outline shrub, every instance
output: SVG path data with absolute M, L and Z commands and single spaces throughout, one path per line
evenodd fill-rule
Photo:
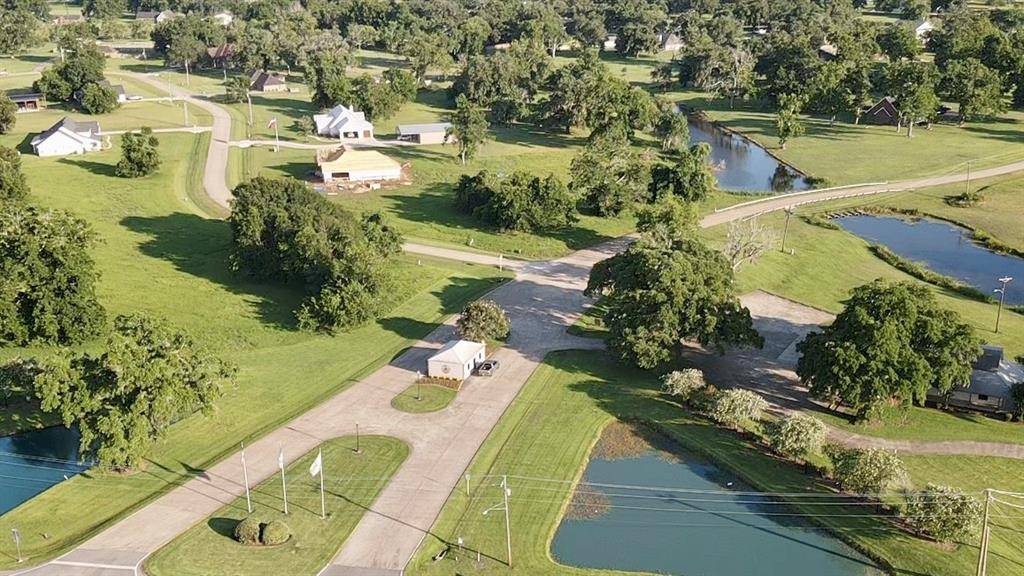
M 981 521 L 983 506 L 978 500 L 971 496 L 964 494 L 962 490 L 940 485 L 928 484 L 924 490 L 907 494 L 905 516 L 908 523 L 920 533 L 926 534 L 940 542 L 949 542 L 965 539 L 975 532 Z
M 759 420 L 763 412 L 768 406 L 768 402 L 758 394 L 749 390 L 739 389 L 731 389 L 716 395 L 710 403 L 708 415 L 711 419 L 723 425 L 737 428 L 746 421 L 755 421 Z
M 825 449 L 826 456 L 833 462 L 833 475 L 843 489 L 852 492 L 865 494 L 882 492 L 889 488 L 904 482 L 907 477 L 905 468 L 895 451 L 876 448 L 860 449 L 850 449 L 829 444 Z
M 702 372 L 697 369 L 687 369 L 671 372 L 663 376 L 661 393 L 677 397 L 684 402 L 690 401 L 696 393 L 706 388 L 707 385 Z
M 809 455 L 820 450 L 824 441 L 827 429 L 824 423 L 813 417 L 802 414 L 791 414 L 768 425 L 766 433 L 766 443 L 777 453 L 787 457 L 805 459 Z
M 1017 382 L 1012 385 L 1011 390 L 1011 397 L 1015 404 L 1014 414 L 1019 418 L 1024 418 L 1024 382 Z M 1023 363 L 1024 357 L 1017 357 L 1017 363 Z
M 261 539 L 262 544 L 268 546 L 280 545 L 288 541 L 291 535 L 290 529 L 282 520 L 274 520 L 264 525 L 262 532 Z
M 103 114 L 111 112 L 118 107 L 117 95 L 112 88 L 94 83 L 90 83 L 85 86 L 83 90 L 81 102 L 82 110 L 89 114 Z
M 234 529 L 234 539 L 238 542 L 244 545 L 254 545 L 260 543 L 261 527 L 261 521 L 254 515 L 250 515 L 237 523 Z
M 496 303 L 490 300 L 477 300 L 467 305 L 457 321 L 457 328 L 460 335 L 464 338 L 475 341 L 496 340 L 505 340 L 510 334 L 510 321 L 504 310 Z

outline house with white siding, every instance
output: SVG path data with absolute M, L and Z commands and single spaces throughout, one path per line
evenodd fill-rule
M 94 121 L 82 122 L 65 117 L 30 141 L 33 151 L 39 156 L 62 156 L 97 151 L 102 148 L 99 123 Z

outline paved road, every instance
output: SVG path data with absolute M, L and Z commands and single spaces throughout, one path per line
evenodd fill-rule
M 210 198 L 225 209 L 230 209 L 231 193 L 227 183 L 228 149 L 231 136 L 231 116 L 226 110 L 212 101 L 194 96 L 189 90 L 172 85 L 169 89 L 174 97 L 184 100 L 209 112 L 213 116 L 212 136 L 207 156 L 203 180 L 204 189 Z M 121 74 L 128 76 L 162 90 L 168 90 L 168 83 L 155 76 L 144 74 L 126 72 Z
M 322 574 L 333 576 L 399 575 L 435 520 L 452 488 L 458 483 L 477 450 L 547 352 L 558 349 L 599 347 L 602 342 L 572 337 L 564 330 L 578 318 L 587 303 L 582 291 L 592 264 L 626 247 L 630 239 L 626 237 L 549 262 L 509 262 L 516 273 L 515 280 L 497 289 L 490 296 L 509 312 L 514 332 L 507 346 L 496 353 L 503 367 L 495 378 L 469 381 L 450 407 L 434 414 L 414 415 L 395 411 L 389 404 L 393 396 L 413 383 L 416 370 L 422 370 L 427 356 L 451 336 L 451 326 L 442 326 L 387 366 L 246 448 L 250 479 L 254 484 L 275 473 L 278 446 L 287 446 L 287 460 L 295 459 L 326 439 L 353 433 L 357 421 L 364 433 L 392 435 L 411 444 L 412 453 Z M 147 555 L 244 492 L 237 453 L 134 513 L 56 560 L 22 573 L 35 575 L 114 576 L 135 573 Z M 705 218 L 701 225 L 710 226 L 801 203 L 963 181 L 965 174 L 781 197 L 720 211 Z M 225 182 L 231 118 L 221 107 L 174 87 L 175 94 L 211 112 L 215 124 L 203 182 L 209 196 L 226 208 L 231 197 Z M 496 265 L 495 256 L 410 243 L 406 250 L 425 255 Z M 973 173 L 980 178 L 1023 169 L 1023 163 Z M 166 84 L 150 76 L 131 75 L 162 89 Z
M 509 312 L 513 333 L 506 346 L 494 354 L 503 367 L 495 377 L 469 380 L 448 409 L 432 414 L 413 415 L 394 410 L 389 403 L 394 396 L 414 383 L 416 370 L 424 370 L 426 357 L 452 337 L 452 326 L 443 325 L 392 362 L 328 401 L 246 447 L 249 478 L 254 484 L 276 473 L 278 446 L 286 446 L 286 459 L 294 460 L 326 439 L 353 433 L 357 422 L 362 433 L 390 435 L 402 439 L 412 447 L 410 455 L 324 573 L 331 575 L 358 574 L 362 568 L 400 573 L 435 520 L 449 494 L 492 429 L 547 352 L 560 349 L 596 348 L 603 342 L 571 336 L 566 331 L 588 303 L 582 292 L 591 265 L 621 249 L 625 241 L 615 241 L 547 263 L 512 263 L 518 272 L 515 280 L 496 289 L 490 296 Z M 148 555 L 225 504 L 244 493 L 239 457 L 236 453 L 54 561 L 22 573 L 34 575 L 115 576 L 133 573 Z M 432 256 L 451 255 L 449 250 L 413 246 Z M 470 253 L 466 259 L 478 262 L 479 255 Z

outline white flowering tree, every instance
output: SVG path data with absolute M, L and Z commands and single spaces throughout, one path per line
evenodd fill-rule
M 956 488 L 929 483 L 924 490 L 907 493 L 906 499 L 905 516 L 908 523 L 921 534 L 925 534 L 940 542 L 962 541 L 976 532 L 981 522 L 983 506 L 979 500 Z
M 739 429 L 744 422 L 760 420 L 762 414 L 768 407 L 768 402 L 758 394 L 749 390 L 739 389 L 730 389 L 717 394 L 710 404 L 708 411 L 708 416 L 717 423 Z
M 768 425 L 766 432 L 766 442 L 776 453 L 790 458 L 805 459 L 810 455 L 820 451 L 824 442 L 827 431 L 826 425 L 816 418 L 804 414 L 796 413 L 780 419 Z
M 707 385 L 702 372 L 698 369 L 684 369 L 670 372 L 662 377 L 662 384 L 661 393 L 679 398 L 683 402 L 687 402 L 697 393 L 705 389 Z
M 845 491 L 864 494 L 876 494 L 905 483 L 907 476 L 905 467 L 895 451 L 877 448 L 852 449 L 830 445 L 824 450 L 833 464 L 833 476 Z

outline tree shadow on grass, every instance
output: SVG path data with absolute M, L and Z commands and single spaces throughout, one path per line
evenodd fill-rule
M 62 158 L 57 162 L 64 164 L 82 168 L 97 176 L 112 177 L 117 177 L 116 172 L 116 166 L 107 163 L 97 162 L 76 158 Z
M 294 287 L 263 284 L 259 284 L 231 271 L 229 265 L 231 234 L 228 224 L 222 220 L 206 219 L 193 214 L 173 213 L 165 216 L 151 217 L 128 216 L 120 221 L 121 225 L 130 230 L 149 237 L 139 245 L 141 252 L 148 256 L 169 261 L 180 271 L 215 283 L 235 294 L 247 296 L 247 301 L 263 322 L 278 328 L 292 330 L 296 328 L 294 313 L 303 297 L 300 290 Z
M 218 517 L 211 517 L 207 522 L 207 526 L 215 533 L 219 535 L 234 540 L 234 529 L 240 521 L 234 518 Z

